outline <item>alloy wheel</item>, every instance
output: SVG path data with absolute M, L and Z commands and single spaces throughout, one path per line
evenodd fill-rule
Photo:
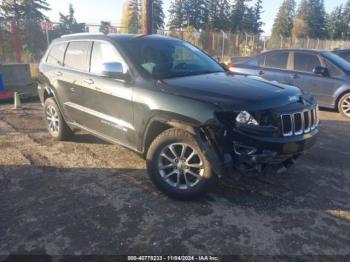
M 46 114 L 47 119 L 48 123 L 48 126 L 51 132 L 55 134 L 58 134 L 59 132 L 59 116 L 57 110 L 53 107 L 55 106 L 50 105 L 47 107 Z
M 341 109 L 344 114 L 349 117 L 350 117 L 350 95 L 349 95 L 344 99 L 343 100 L 341 105 Z
M 158 167 L 159 173 L 164 181 L 171 186 L 178 189 L 182 190 L 186 190 L 195 187 L 203 178 L 204 172 L 205 170 L 203 161 L 201 157 L 195 149 L 191 146 L 187 144 L 183 143 L 178 143 L 174 144 L 171 144 L 167 146 L 161 151 L 158 162 Z

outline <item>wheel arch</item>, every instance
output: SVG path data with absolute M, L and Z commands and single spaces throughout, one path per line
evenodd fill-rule
M 339 110 L 339 103 L 342 97 L 347 94 L 350 94 L 350 88 L 349 88 L 345 90 L 341 90 L 343 91 L 338 95 L 337 96 L 335 104 L 335 109 L 338 110 Z

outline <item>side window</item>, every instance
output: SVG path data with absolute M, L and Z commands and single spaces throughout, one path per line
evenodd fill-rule
M 70 43 L 66 52 L 65 59 L 64 63 L 65 67 L 82 71 L 88 71 L 88 59 L 89 47 L 90 43 L 88 42 L 84 42 L 80 41 L 82 42 L 72 42 Z
M 287 69 L 288 60 L 289 54 L 288 52 L 278 52 L 276 53 L 270 53 L 266 55 L 265 62 L 265 67 L 271 68 L 282 69 Z
M 294 70 L 296 71 L 312 73 L 315 67 L 320 66 L 322 66 L 321 65 L 320 61 L 317 55 L 304 53 L 296 53 L 298 52 L 294 53 Z
M 64 55 L 67 47 L 67 43 L 62 43 L 54 45 L 50 50 L 46 61 L 46 62 L 51 65 L 56 66 L 58 65 L 63 66 Z
M 122 58 L 118 52 L 115 47 L 110 44 L 102 42 L 94 42 L 91 58 L 90 72 L 97 74 L 101 73 L 103 63 L 107 63 L 116 62 L 122 63 Z
M 249 61 L 247 64 L 253 66 L 264 66 L 265 62 L 265 56 L 263 55 L 261 56 L 259 56 Z

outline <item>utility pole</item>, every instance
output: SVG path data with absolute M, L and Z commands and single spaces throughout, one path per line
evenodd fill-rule
M 147 35 L 153 34 L 153 0 L 143 0 L 142 3 L 142 10 L 143 28 L 143 33 Z

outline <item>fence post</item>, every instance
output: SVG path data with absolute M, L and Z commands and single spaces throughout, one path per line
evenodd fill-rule
M 281 40 L 280 45 L 281 50 L 283 47 L 283 38 L 284 38 L 281 34 L 280 37 Z

